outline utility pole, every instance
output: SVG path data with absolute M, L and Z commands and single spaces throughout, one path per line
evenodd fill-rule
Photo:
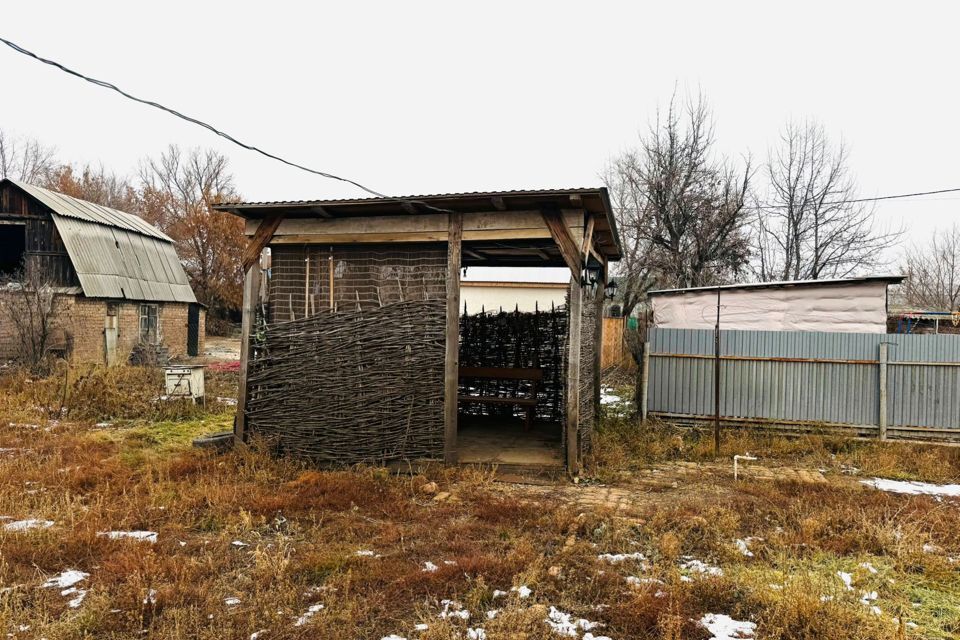
M 715 346 L 714 371 L 714 449 L 715 455 L 719 455 L 720 449 L 720 313 L 721 309 L 720 302 L 721 289 L 718 285 L 717 290 L 716 321 L 714 338 Z

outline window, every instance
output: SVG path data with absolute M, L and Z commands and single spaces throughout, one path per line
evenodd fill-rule
M 158 304 L 140 304 L 139 334 L 139 338 L 142 343 L 155 344 L 159 342 L 159 329 Z

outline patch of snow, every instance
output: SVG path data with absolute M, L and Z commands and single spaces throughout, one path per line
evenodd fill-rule
M 753 638 L 756 628 L 756 624 L 752 622 L 736 620 L 724 614 L 719 614 L 707 613 L 698 622 L 711 633 L 711 640 L 733 640 L 747 638 Z
M 753 558 L 754 554 L 749 548 L 749 539 L 738 539 L 734 541 L 738 550 L 743 556 Z
M 428 573 L 432 573 L 438 571 L 438 566 L 430 561 L 425 561 L 422 568 L 422 572 Z
M 492 596 L 494 599 L 502 597 L 507 595 L 508 592 L 502 590 L 496 589 L 492 592 Z
M 54 526 L 54 521 L 35 519 L 26 519 L 24 520 L 15 521 L 4 524 L 4 529 L 8 531 L 20 532 L 38 528 L 44 529 Z
M 224 599 L 224 604 L 231 607 L 241 604 L 240 598 L 236 597 L 228 597 Z
M 249 544 L 244 542 L 240 540 L 235 540 L 231 542 L 231 545 L 237 548 L 241 548 L 249 546 Z
M 371 550 L 357 550 L 355 553 L 356 556 L 361 557 L 371 557 L 378 558 L 382 555 Z
M 443 608 L 438 617 L 444 619 L 458 618 L 465 621 L 470 618 L 470 612 L 462 608 L 462 605 L 458 602 L 453 600 L 445 599 L 440 602 Z
M 236 406 L 238 402 L 237 398 L 223 397 L 216 397 L 216 401 L 227 406 Z
M 429 629 L 429 625 L 425 623 L 419 623 L 414 626 L 415 631 L 425 631 Z
M 597 636 L 590 632 L 588 632 L 583 635 L 582 640 L 613 640 L 608 636 L 603 635 L 601 636 Z
M 487 636 L 484 628 L 469 628 L 467 631 L 467 640 L 486 640 Z
M 89 577 L 89 574 L 78 570 L 71 570 L 62 571 L 63 572 L 45 581 L 41 586 L 43 588 L 55 588 L 66 589 Z
M 936 545 L 929 543 L 925 543 L 922 548 L 923 552 L 931 554 L 939 553 L 942 549 Z
M 873 574 L 877 574 L 878 570 L 869 562 L 863 562 L 858 565 L 862 568 L 866 569 L 869 573 Z
M 517 593 L 520 599 L 525 599 L 531 595 L 533 591 L 528 587 L 524 585 L 517 587 L 512 587 L 510 590 Z
M 926 495 L 944 497 L 960 497 L 960 484 L 946 484 L 940 485 L 915 481 L 902 481 L 878 478 L 874 478 L 870 480 L 861 480 L 861 483 L 883 491 L 912 495 Z
M 636 552 L 632 553 L 625 553 L 618 554 L 604 553 L 597 556 L 599 560 L 614 564 L 619 564 L 629 560 L 636 560 L 643 561 L 647 559 L 644 554 L 640 552 Z
M 325 605 L 317 603 L 309 607 L 305 613 L 298 617 L 294 624 L 297 627 L 305 625 L 315 614 L 323 609 Z
M 497 615 L 501 612 L 501 609 L 490 609 L 485 613 L 487 620 L 491 620 L 495 619 Z
M 847 590 L 853 590 L 852 583 L 852 575 L 849 573 L 841 571 L 837 572 L 838 577 L 842 580 Z
M 819 600 L 824 603 L 833 601 L 833 596 L 829 595 L 824 595 L 820 596 Z
M 662 580 L 656 578 L 648 577 L 627 576 L 625 579 L 628 584 L 635 586 L 653 584 L 665 584 Z
M 870 609 L 871 613 L 878 616 L 882 614 L 882 610 L 877 606 L 876 607 L 875 605 L 870 607 Z
M 250 635 L 249 640 L 257 640 L 268 630 L 264 629 L 262 629 L 255 632 Z
M 146 596 L 143 601 L 143 604 L 156 604 L 157 593 L 156 590 L 151 588 L 148 592 Z
M 149 531 L 139 531 L 112 531 L 100 532 L 96 535 L 113 539 L 131 539 L 149 542 L 152 543 L 156 543 L 158 536 L 157 532 Z
M 396 634 L 390 634 L 390 635 L 382 637 L 381 640 L 406 640 L 406 638 L 402 636 L 400 636 Z
M 723 576 L 723 570 L 719 567 L 707 564 L 697 559 L 688 556 L 684 556 L 680 564 L 680 568 L 690 571 L 711 576 Z
M 558 634 L 570 637 L 577 637 L 580 631 L 589 631 L 599 626 L 601 623 L 591 621 L 581 618 L 574 619 L 571 614 L 566 613 L 551 606 L 547 617 L 545 621 L 552 630 Z
M 87 591 L 73 587 L 61 592 L 61 595 L 68 595 L 77 594 L 66 604 L 71 608 L 79 608 L 86 597 Z
M 860 601 L 862 604 L 867 605 L 871 602 L 878 599 L 878 592 L 874 591 L 869 592 L 863 592 Z

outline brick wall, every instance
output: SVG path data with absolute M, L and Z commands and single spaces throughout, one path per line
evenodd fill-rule
M 57 301 L 58 328 L 53 333 L 52 345 L 67 352 L 74 362 L 105 364 L 104 326 L 109 306 L 114 306 L 118 318 L 118 362 L 124 363 L 139 340 L 140 303 L 127 301 L 109 301 L 101 299 L 93 299 L 80 295 L 61 295 Z M 171 357 L 182 358 L 187 356 L 188 303 L 164 302 L 158 303 L 159 330 L 162 341 L 167 347 Z M 7 359 L 16 355 L 16 334 L 9 321 L 0 314 L 0 359 Z M 201 308 L 199 330 L 199 346 L 201 354 L 204 347 L 205 311 Z M 0 305 L 4 297 L 12 295 L 3 292 L 0 296 Z

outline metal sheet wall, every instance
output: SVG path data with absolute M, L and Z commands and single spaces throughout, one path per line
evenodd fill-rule
M 960 335 L 901 335 L 794 332 L 721 331 L 721 416 L 726 419 L 754 419 L 767 422 L 802 422 L 876 427 L 880 421 L 879 344 L 888 343 L 887 390 L 887 418 L 892 437 L 954 430 L 960 438 Z M 655 328 L 649 334 L 651 352 L 648 403 L 650 413 L 680 416 L 709 416 L 713 414 L 714 331 Z

